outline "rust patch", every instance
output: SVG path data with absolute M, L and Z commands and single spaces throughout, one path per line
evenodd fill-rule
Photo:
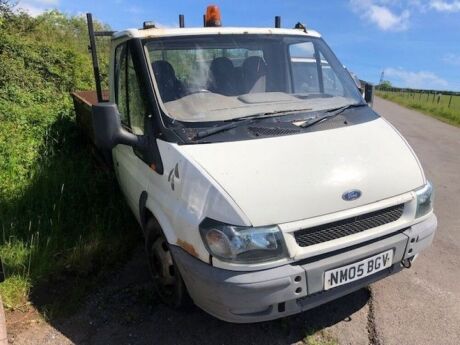
M 193 256 L 198 257 L 198 254 L 192 244 L 189 243 L 181 239 L 178 239 L 177 244 L 179 246 L 187 252 Z

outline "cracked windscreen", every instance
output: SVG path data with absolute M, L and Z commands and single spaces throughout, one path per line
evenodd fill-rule
M 227 35 L 188 36 L 150 39 L 145 43 L 152 68 L 157 92 L 167 115 L 176 120 L 188 122 L 226 121 L 258 114 L 288 111 L 314 111 L 335 108 L 363 102 L 359 92 L 350 76 L 331 51 L 321 39 L 298 35 L 271 35 L 247 34 Z

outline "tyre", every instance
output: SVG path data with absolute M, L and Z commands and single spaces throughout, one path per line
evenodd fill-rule
M 149 266 L 155 289 L 161 300 L 170 307 L 177 308 L 181 308 L 189 305 L 190 300 L 184 282 L 172 256 L 169 245 L 156 220 L 152 218 L 147 222 L 146 229 L 146 250 L 148 258 Z

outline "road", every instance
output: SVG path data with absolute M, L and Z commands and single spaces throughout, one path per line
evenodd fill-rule
M 173 311 L 158 303 L 150 292 L 151 287 L 143 254 L 139 252 L 98 291 L 89 297 L 80 311 L 69 319 L 48 323 L 44 321 L 29 322 L 27 327 L 19 328 L 10 335 L 10 343 L 19 344 L 208 344 L 295 344 L 301 341 L 307 333 L 318 330 L 330 337 L 337 338 L 339 343 L 357 345 L 460 344 L 460 153 L 460 129 L 450 126 L 432 118 L 404 108 L 390 102 L 377 98 L 375 102 L 375 109 L 401 132 L 413 147 L 421 161 L 427 176 L 434 184 L 436 191 L 435 207 L 439 222 L 438 232 L 432 247 L 419 256 L 412 268 L 343 298 L 299 315 L 276 321 L 250 325 L 233 325 L 216 320 L 195 307 L 190 307 L 187 312 Z
M 425 251 L 414 264 L 412 269 L 375 284 L 372 288 L 376 330 L 382 344 L 460 344 L 460 192 L 460 129 L 378 98 L 375 105 L 376 110 L 387 119 L 401 132 L 411 145 L 420 159 L 426 175 L 435 185 L 435 211 L 438 217 L 438 230 L 432 247 Z

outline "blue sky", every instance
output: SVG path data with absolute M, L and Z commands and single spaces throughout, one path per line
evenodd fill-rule
M 320 0 L 285 0 L 281 1 L 263 0 L 222 0 L 213 2 L 197 0 L 166 1 L 140 0 L 19 0 L 19 6 L 36 15 L 47 9 L 55 8 L 70 14 L 80 14 L 90 11 L 95 17 L 109 25 L 116 30 L 141 26 L 144 20 L 152 20 L 161 26 L 178 26 L 178 13 L 184 14 L 186 26 L 201 26 L 203 13 L 208 4 L 215 3 L 221 8 L 223 24 L 227 26 L 273 26 L 275 14 L 282 16 L 282 27 L 291 27 L 299 21 L 320 32 L 344 65 L 363 79 L 378 83 L 383 70 L 387 79 L 397 86 L 431 89 L 460 90 L 460 0 Z

